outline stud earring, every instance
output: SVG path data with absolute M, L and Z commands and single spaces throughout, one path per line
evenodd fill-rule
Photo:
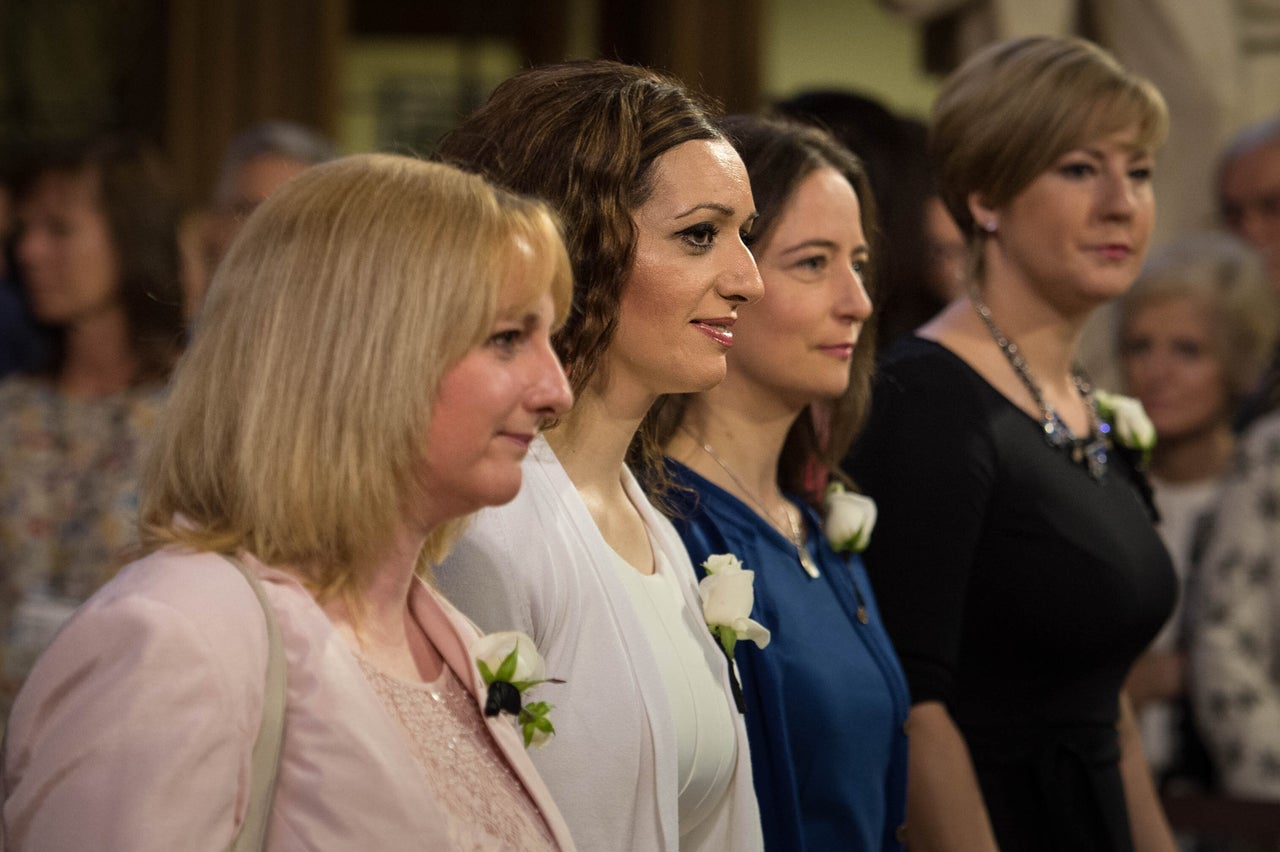
M 988 221 L 984 223 L 983 228 L 987 233 L 992 234 L 996 232 L 997 228 L 997 224 L 995 220 L 988 220 Z

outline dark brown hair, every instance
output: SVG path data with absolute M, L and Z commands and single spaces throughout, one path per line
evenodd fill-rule
M 564 224 L 574 275 L 574 295 L 569 317 L 552 339 L 576 396 L 596 374 L 616 330 L 623 288 L 633 266 L 637 234 L 632 215 L 652 193 L 653 164 L 661 155 L 684 142 L 724 138 L 714 124 L 717 108 L 671 78 L 647 69 L 602 59 L 537 67 L 518 74 L 499 85 L 486 103 L 445 138 L 436 156 L 442 160 L 485 177 L 513 191 L 542 198 L 556 209 Z M 661 450 L 652 411 L 633 440 L 627 461 L 644 472 L 660 470 Z
M 109 136 L 89 141 L 56 146 L 39 153 L 31 163 L 19 188 L 19 198 L 26 197 L 41 178 L 52 175 L 86 176 L 93 182 L 97 207 L 104 217 L 118 260 L 119 292 L 129 329 L 130 343 L 139 365 L 133 384 L 167 380 L 181 351 L 184 331 L 182 269 L 178 237 L 180 206 L 168 170 L 157 151 L 144 142 L 128 136 Z M 52 369 L 55 373 L 61 368 L 63 355 L 60 337 L 56 338 Z
M 876 209 L 870 183 L 862 162 L 827 132 L 798 122 L 747 115 L 725 117 L 720 126 L 746 165 L 758 215 L 747 242 L 755 254 L 767 246 L 775 227 L 800 184 L 812 173 L 823 168 L 833 168 L 850 183 L 859 201 L 862 230 L 872 242 L 870 256 L 874 261 Z M 842 396 L 818 410 L 808 405 L 793 424 L 785 440 L 778 464 L 777 477 L 782 490 L 803 495 L 816 506 L 823 498 L 821 490 L 812 494 L 812 471 L 816 465 L 845 481 L 838 465 L 861 427 L 868 411 L 875 353 L 874 319 L 863 326 L 852 360 L 849 386 Z M 682 415 L 686 397 L 671 397 L 662 413 L 660 436 L 668 439 Z M 869 296 L 875 301 L 874 270 L 869 266 L 863 278 Z M 815 417 L 825 421 L 820 427 Z

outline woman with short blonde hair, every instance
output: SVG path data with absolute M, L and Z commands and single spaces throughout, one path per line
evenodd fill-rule
M 1168 122 L 1160 93 L 1095 45 L 1076 39 L 1029 37 L 999 42 L 974 55 L 945 82 L 935 104 L 929 146 L 943 200 L 969 241 L 968 293 L 885 354 L 867 427 L 851 458 L 850 472 L 879 506 L 879 521 L 865 560 L 912 693 L 907 829 L 912 849 L 1165 850 L 1173 848 L 1122 685 L 1131 664 L 1169 615 L 1176 593 L 1175 576 L 1153 524 L 1140 462 L 1151 438 L 1144 418 L 1128 404 L 1103 405 L 1074 361 L 1083 324 L 1093 309 L 1124 294 L 1140 270 L 1155 221 L 1151 171 Z

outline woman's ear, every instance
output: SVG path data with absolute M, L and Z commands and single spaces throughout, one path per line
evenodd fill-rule
M 998 230 L 999 222 L 998 215 L 994 207 L 990 206 L 980 193 L 975 191 L 970 193 L 967 198 L 968 209 L 975 223 L 976 228 L 987 233 L 992 234 Z

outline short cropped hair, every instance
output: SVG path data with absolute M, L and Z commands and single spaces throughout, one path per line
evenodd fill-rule
M 1063 154 L 1099 136 L 1136 126 L 1138 146 L 1154 152 L 1164 141 L 1168 125 L 1167 107 L 1153 83 L 1124 69 L 1108 52 L 1083 39 L 1034 36 L 1000 41 L 976 53 L 946 79 L 935 102 L 929 137 L 929 154 L 937 177 L 940 197 L 975 251 L 984 232 L 976 227 L 969 205 L 969 195 L 976 192 L 987 205 L 1000 206 L 1012 200 Z
M 1280 332 L 1280 312 L 1261 257 L 1253 248 L 1229 234 L 1214 231 L 1189 235 L 1153 253 L 1132 287 L 1120 301 L 1118 329 L 1122 354 L 1125 332 L 1136 315 L 1150 305 L 1172 299 L 1191 299 L 1201 305 L 1210 321 L 1213 335 L 1228 383 L 1228 396 L 1233 406 L 1239 405 L 1255 387 L 1272 355 Z
M 567 312 L 572 276 L 554 215 L 540 203 L 516 196 L 448 166 L 389 155 L 361 155 L 310 168 L 266 201 L 249 219 L 215 277 L 191 347 L 178 369 L 140 489 L 144 548 L 175 542 L 214 552 L 249 551 L 266 563 L 296 566 L 321 599 L 356 588 L 355 566 L 381 547 L 422 486 L 418 479 L 433 399 L 446 371 L 490 332 L 503 287 L 516 286 L 532 300 L 550 289 L 559 319 Z M 434 530 L 418 559 L 420 572 L 442 557 L 462 526 L 459 519 Z
M 311 166 L 334 159 L 338 154 L 335 144 L 320 133 L 305 126 L 288 121 L 274 120 L 254 125 L 242 131 L 229 143 L 220 166 L 215 198 L 219 204 L 228 204 L 233 194 L 237 172 L 249 162 L 261 156 L 275 156 Z

